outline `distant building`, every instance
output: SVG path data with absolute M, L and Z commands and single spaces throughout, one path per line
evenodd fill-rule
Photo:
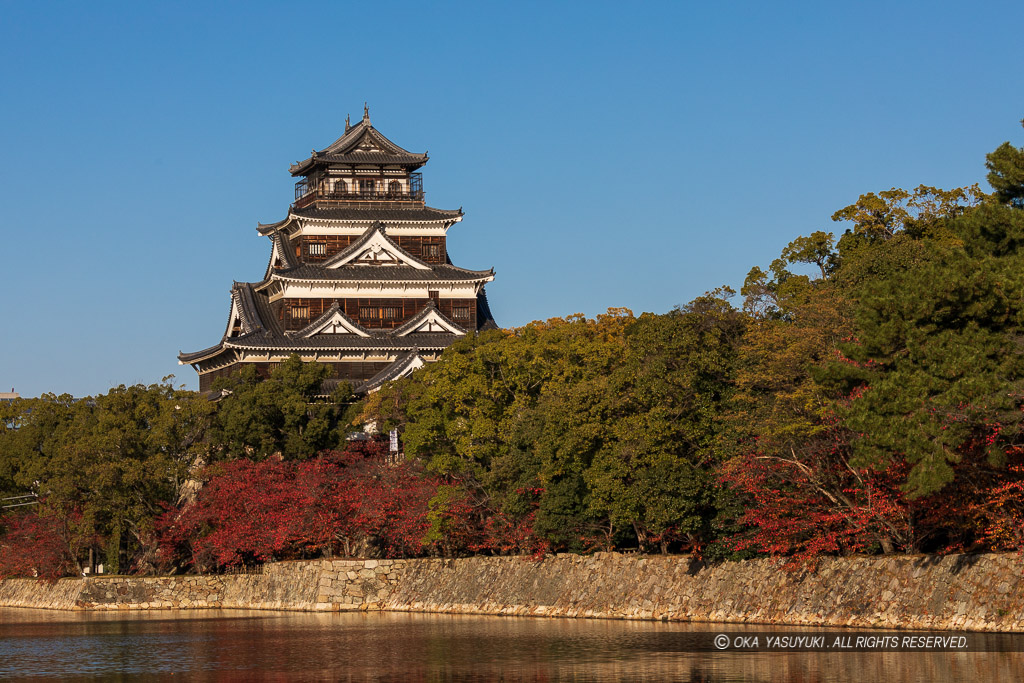
M 12 388 L 10 392 L 0 392 L 0 402 L 6 403 L 10 403 L 22 397 Z
M 329 146 L 289 169 L 296 178 L 295 199 L 286 218 L 276 223 L 258 225 L 258 232 L 271 240 L 271 251 L 264 279 L 256 283 L 233 283 L 227 327 L 219 343 L 202 351 L 178 354 L 180 364 L 190 364 L 199 374 L 200 391 L 209 391 L 216 377 L 228 375 L 249 363 L 263 376 L 295 352 L 305 360 L 329 364 L 334 373 L 323 389 L 326 393 L 345 380 L 359 393 L 370 392 L 386 382 L 406 375 L 439 356 L 443 349 L 468 332 L 495 327 L 483 287 L 494 279 L 494 270 L 468 270 L 451 264 L 446 247 L 447 231 L 463 219 L 463 212 L 431 208 L 425 204 L 420 168 L 428 161 L 427 154 L 412 153 L 396 145 L 372 127 L 367 109 L 361 121 L 353 126 L 346 120 L 345 134 Z

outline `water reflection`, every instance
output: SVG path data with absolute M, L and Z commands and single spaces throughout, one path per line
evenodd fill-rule
M 416 681 L 607 681 L 630 680 L 715 682 L 746 681 L 814 683 L 881 680 L 899 682 L 1024 680 L 1024 656 L 1016 652 L 923 653 L 889 652 L 823 653 L 693 652 L 693 642 L 707 643 L 708 633 L 742 630 L 739 626 L 616 621 L 408 614 L 325 614 L 233 611 L 174 611 L 142 613 L 79 613 L 0 609 L 0 678 L 85 676 L 114 680 L 188 677 L 197 680 L 269 680 Z M 1015 641 L 993 641 L 997 647 L 1012 648 Z M 1006 639 L 1018 636 L 986 636 Z

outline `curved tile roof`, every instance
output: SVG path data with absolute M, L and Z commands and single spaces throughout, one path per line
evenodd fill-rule
M 410 206 L 404 208 L 396 202 L 396 207 L 384 209 L 374 209 L 354 207 L 337 207 L 319 208 L 309 207 L 292 210 L 292 214 L 300 217 L 317 219 L 336 220 L 399 222 L 405 221 L 414 222 L 449 221 L 455 220 L 464 215 L 461 209 L 457 210 L 445 210 L 424 206 Z M 266 227 L 279 227 L 281 224 L 272 224 Z
M 392 266 L 346 265 L 336 268 L 328 268 L 318 265 L 307 264 L 294 269 L 276 271 L 270 277 L 275 280 L 357 282 L 410 282 L 466 282 L 489 281 L 495 276 L 493 269 L 485 271 L 474 271 L 461 268 L 448 264 L 431 264 L 430 269 L 420 269 L 409 266 Z
M 291 165 L 289 171 L 293 176 L 302 175 L 318 164 L 338 164 L 366 163 L 378 165 L 386 164 L 418 167 L 426 163 L 429 155 L 409 152 L 394 143 L 382 134 L 371 125 L 368 113 L 364 109 L 364 118 L 354 126 L 347 126 L 344 134 L 339 138 L 322 150 L 313 152 L 311 156 L 305 160 Z M 380 151 L 363 151 L 359 149 L 364 141 Z

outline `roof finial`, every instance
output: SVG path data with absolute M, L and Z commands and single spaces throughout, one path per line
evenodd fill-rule
M 346 114 L 345 127 L 345 132 L 347 133 L 349 132 L 351 128 L 350 119 L 350 115 Z
M 368 110 L 368 106 L 366 102 L 364 100 L 364 110 L 363 121 L 365 121 L 369 125 L 370 121 Z

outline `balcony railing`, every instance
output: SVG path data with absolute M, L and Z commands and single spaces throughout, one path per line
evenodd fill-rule
M 339 184 L 322 184 L 316 187 L 311 187 L 310 179 L 304 178 L 295 183 L 295 206 L 306 206 L 317 200 L 336 201 L 410 201 L 422 202 L 424 198 L 421 173 L 411 173 L 406 184 L 397 180 L 381 179 L 364 179 L 346 180 L 344 187 Z

